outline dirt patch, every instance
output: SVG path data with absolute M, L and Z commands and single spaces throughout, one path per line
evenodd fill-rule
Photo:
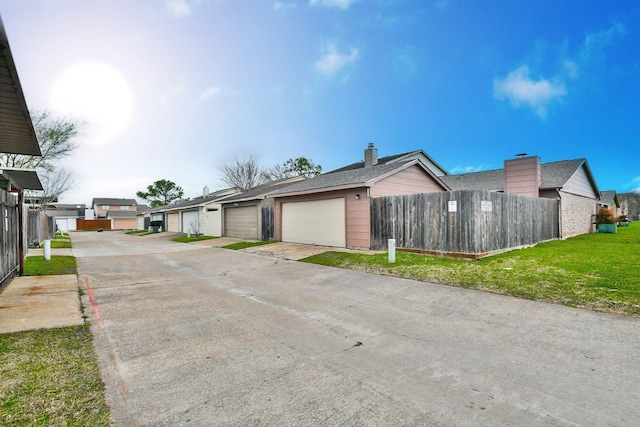
M 30 296 L 40 294 L 43 288 L 38 286 L 33 286 L 35 287 L 30 287 L 27 292 L 27 295 Z

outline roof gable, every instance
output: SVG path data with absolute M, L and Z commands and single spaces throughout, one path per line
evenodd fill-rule
M 220 199 L 221 204 L 232 202 L 236 202 L 252 200 L 260 200 L 265 198 L 269 194 L 282 188 L 292 185 L 298 182 L 303 182 L 308 179 L 304 176 L 295 176 L 297 177 L 287 178 L 266 183 L 253 188 L 245 192 Z
M 448 175 L 448 172 L 434 161 L 434 160 L 421 149 L 403 153 L 378 158 L 378 162 L 377 165 L 387 164 L 397 162 L 402 162 L 417 159 L 421 161 L 431 172 L 437 176 L 443 176 Z M 342 172 L 364 168 L 364 161 L 360 161 L 325 173 L 325 175 L 340 172 Z
M 325 191 L 366 186 L 370 186 L 374 183 L 409 167 L 413 165 L 418 165 L 427 174 L 433 178 L 438 184 L 447 189 L 445 184 L 419 161 L 414 159 L 377 165 L 365 168 L 350 169 L 339 172 L 333 172 L 316 176 L 307 180 L 293 184 L 269 194 L 271 196 L 293 195 L 294 194 L 320 192 Z

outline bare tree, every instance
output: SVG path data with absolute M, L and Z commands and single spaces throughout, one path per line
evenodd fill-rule
M 0 167 L 22 168 L 37 169 L 52 172 L 55 168 L 55 162 L 71 154 L 76 147 L 74 140 L 78 133 L 81 124 L 77 122 L 61 118 L 51 117 L 47 111 L 39 113 L 31 113 L 42 155 L 38 156 L 15 154 L 0 153 Z
M 75 177 L 71 171 L 61 168 L 46 172 L 40 174 L 43 190 L 36 191 L 32 190 L 28 190 L 25 192 L 28 198 L 39 199 L 39 203 L 33 205 L 33 208 L 37 210 L 46 210 L 49 205 L 56 202 L 61 196 L 75 185 L 76 181 Z
M 224 164 L 220 169 L 223 182 L 232 187 L 236 188 L 241 191 L 246 191 L 259 185 L 266 181 L 264 175 L 264 171 L 260 165 L 257 156 L 251 155 L 247 158 L 242 160 L 237 158 L 235 158 L 233 162 Z

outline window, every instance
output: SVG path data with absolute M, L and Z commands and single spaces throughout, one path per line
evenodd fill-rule
M 110 209 L 110 205 L 103 205 L 100 207 L 104 210 L 108 210 Z
M 130 206 L 120 206 L 120 210 L 126 211 L 130 210 Z

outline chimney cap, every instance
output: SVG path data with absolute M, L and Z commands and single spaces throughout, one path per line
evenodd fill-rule
M 527 156 L 529 154 L 525 153 L 519 153 L 515 155 L 517 159 L 518 158 L 522 158 Z
M 373 142 L 369 142 L 371 143 L 368 143 L 368 148 L 372 148 L 374 147 L 374 143 Z

